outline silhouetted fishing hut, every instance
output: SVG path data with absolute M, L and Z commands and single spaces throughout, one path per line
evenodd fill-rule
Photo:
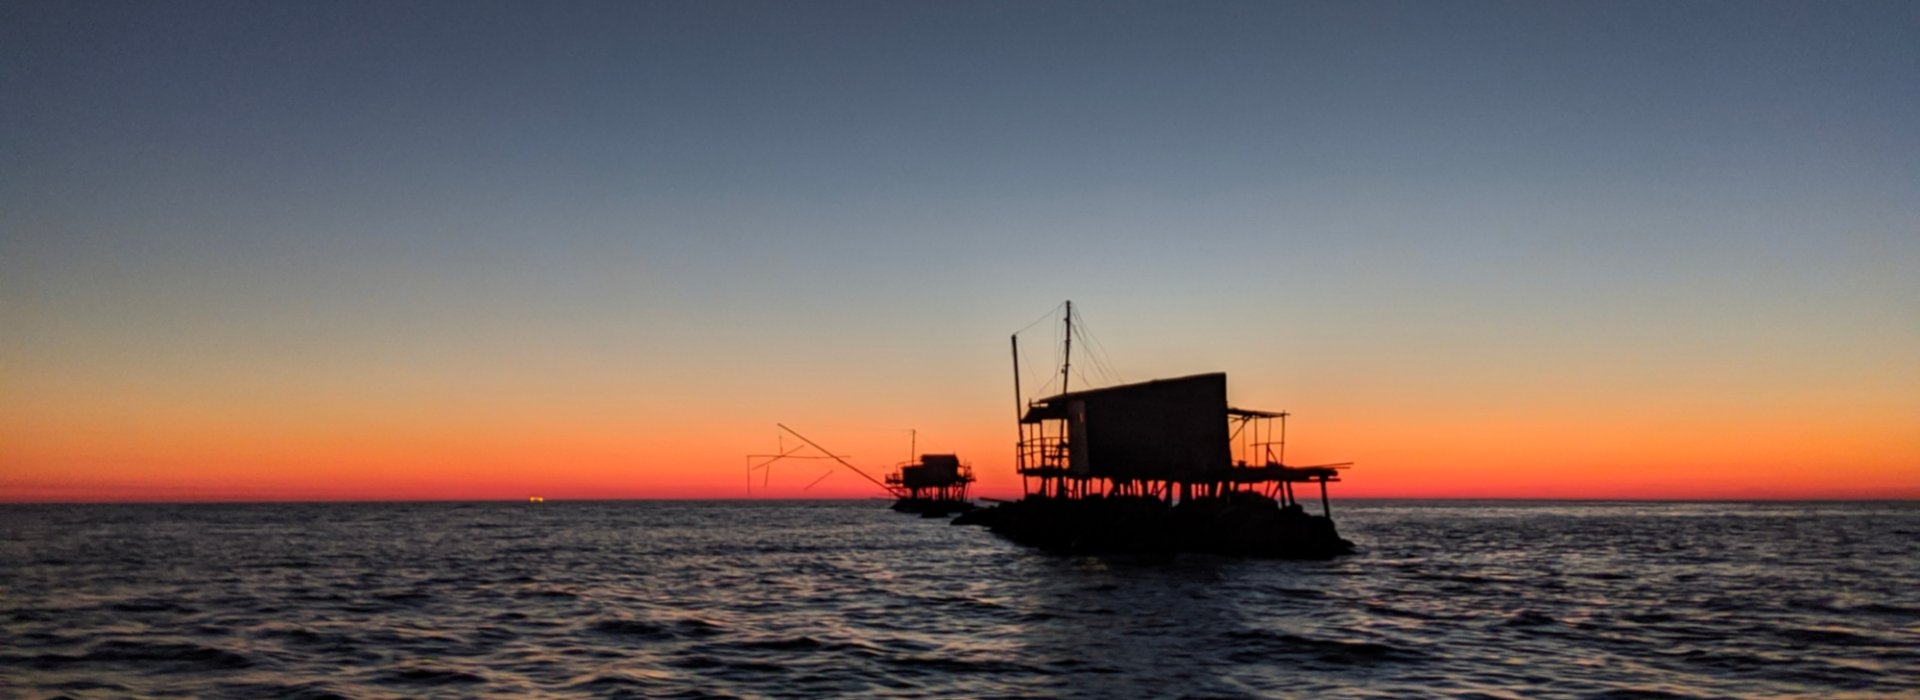
M 887 485 L 893 487 L 899 496 L 891 508 L 898 511 L 917 513 L 933 517 L 971 510 L 973 506 L 968 492 L 974 480 L 971 467 L 960 462 L 955 454 L 922 454 L 918 463 L 906 465 L 886 477 Z
M 1297 505 L 1293 484 L 1318 482 L 1323 516 L 1331 515 L 1326 484 L 1338 481 L 1338 465 L 1284 466 L 1273 448 L 1284 446 L 1284 440 L 1270 441 L 1272 420 L 1283 420 L 1291 414 L 1229 407 L 1226 400 L 1226 374 L 1211 373 L 1060 394 L 1033 401 L 1021 419 L 1021 438 L 1017 461 L 1027 494 L 1057 498 L 1078 498 L 1101 495 L 1152 497 L 1170 503 L 1251 493 L 1274 499 L 1284 505 Z
M 956 524 L 983 524 L 1013 540 L 1053 550 L 1079 552 L 1188 551 L 1300 558 L 1323 558 L 1351 552 L 1353 545 L 1338 537 L 1329 513 L 1328 483 L 1338 481 L 1340 464 L 1294 467 L 1283 462 L 1287 413 L 1229 407 L 1225 373 L 1210 373 L 1062 393 L 1022 403 L 1015 463 L 1026 491 L 1023 499 L 962 516 Z M 1322 512 L 1310 516 L 1296 499 L 1295 485 L 1318 483 Z M 1067 386 L 1074 326 L 1069 301 L 1060 381 Z M 1014 338 L 1016 392 L 1019 396 L 1018 336 Z M 1272 430 L 1275 419 L 1281 423 L 1278 440 Z
M 920 454 L 918 463 L 904 464 L 883 479 L 878 479 L 829 450 L 784 424 L 777 424 L 780 429 L 802 441 L 802 445 L 789 450 L 784 447 L 775 454 L 748 455 L 748 485 L 750 493 L 755 470 L 769 469 L 777 461 L 789 459 L 827 459 L 838 463 L 879 487 L 896 499 L 891 508 L 896 511 L 914 513 L 929 517 L 938 517 L 970 511 L 975 507 L 970 499 L 969 490 L 974 478 L 970 465 L 963 464 L 955 454 Z M 797 455 L 805 447 L 817 451 L 819 455 Z M 824 474 L 807 487 L 825 478 Z

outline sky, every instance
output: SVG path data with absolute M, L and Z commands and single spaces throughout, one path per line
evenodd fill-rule
M 1054 364 L 1058 305 L 1069 298 L 1104 360 L 1074 385 L 1226 371 L 1235 405 L 1289 411 L 1289 462 L 1355 462 L 1335 497 L 1668 498 L 1920 498 L 1920 5 L 1908 2 L 618 2 L 202 3 L 7 1 L 0 10 L 0 501 L 866 497 L 878 491 L 848 471 L 799 462 L 747 480 L 748 456 L 792 447 L 783 422 L 877 472 L 922 451 L 955 451 L 974 466 L 983 496 L 1015 496 L 1011 334 L 1020 334 L 1029 398 Z

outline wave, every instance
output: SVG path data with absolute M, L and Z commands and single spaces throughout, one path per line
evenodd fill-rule
M 1755 506 L 1690 509 L 1502 505 L 1496 518 L 1465 507 L 1347 506 L 1340 528 L 1366 544 L 1366 553 L 1335 562 L 1242 561 L 1215 557 L 1059 558 L 1020 549 L 981 532 L 899 517 L 868 502 L 839 504 L 582 504 L 563 509 L 424 504 L 277 507 L 72 507 L 6 521 L 26 547 L 0 547 L 0 695 L 283 697 L 449 696 L 499 698 L 542 692 L 615 697 L 739 697 L 880 695 L 1026 697 L 1100 693 L 1175 697 L 1296 696 L 1366 692 L 1415 696 L 1650 698 L 1861 695 L 1920 696 L 1919 544 L 1886 533 L 1920 531 L 1920 509 L 1876 505 L 1873 517 L 1781 517 Z M 1867 558 L 1807 544 L 1846 541 Z

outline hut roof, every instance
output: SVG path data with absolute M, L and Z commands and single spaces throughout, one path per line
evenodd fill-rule
M 1216 376 L 1224 377 L 1224 373 L 1206 373 L 1181 377 L 1157 379 L 1144 382 L 1070 392 L 1047 397 L 1034 401 L 1021 419 L 1022 423 L 1036 423 L 1043 420 L 1060 420 L 1066 418 L 1070 400 L 1133 392 L 1153 385 L 1185 382 Z M 1228 416 L 1258 418 L 1273 418 L 1285 415 L 1284 411 L 1269 411 L 1228 406 L 1225 410 Z

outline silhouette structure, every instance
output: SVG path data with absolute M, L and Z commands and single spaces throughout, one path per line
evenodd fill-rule
M 753 470 L 770 467 L 772 463 L 785 459 L 830 459 L 851 470 L 878 486 L 896 499 L 891 508 L 896 511 L 920 514 L 926 517 L 942 517 L 973 510 L 968 490 L 974 479 L 970 465 L 962 464 L 955 454 L 921 454 L 918 463 L 904 464 L 881 481 L 841 457 L 784 424 L 778 424 L 779 428 L 802 441 L 803 445 L 771 455 L 749 455 L 748 483 L 751 490 Z M 820 455 L 796 455 L 800 450 L 811 447 Z M 757 464 L 752 461 L 759 458 L 767 458 Z
M 886 483 L 894 488 L 899 496 L 891 508 L 897 511 L 915 513 L 928 517 L 940 517 L 973 510 L 968 491 L 974 480 L 970 466 L 961 463 L 955 454 L 922 454 L 919 463 L 902 466 L 897 472 L 886 476 Z
M 1339 537 L 1331 518 L 1327 487 L 1349 463 L 1291 467 L 1283 462 L 1287 413 L 1233 408 L 1226 403 L 1226 374 L 1211 373 L 1057 394 L 1022 404 L 1016 466 L 1025 486 L 1023 499 L 964 515 L 955 524 L 981 524 L 1010 539 L 1050 550 L 1081 553 L 1194 551 L 1293 558 L 1326 558 L 1352 552 L 1352 544 Z M 1322 513 L 1310 516 L 1296 498 L 1296 485 L 1318 484 Z M 1068 301 L 1062 372 L 1063 388 L 1071 361 L 1072 307 Z M 1017 334 L 1014 339 L 1016 395 L 1019 391 Z M 1280 435 L 1274 440 L 1273 421 L 1279 420 Z

